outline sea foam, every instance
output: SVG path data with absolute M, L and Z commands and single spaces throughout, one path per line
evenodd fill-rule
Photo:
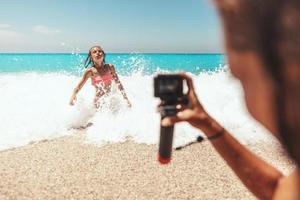
M 88 124 L 93 124 L 84 129 L 86 142 L 99 145 L 109 143 L 119 142 L 130 139 L 138 143 L 157 144 L 159 139 L 160 117 L 156 110 L 159 100 L 153 96 L 153 78 L 155 74 L 147 75 L 137 72 L 128 75 L 120 76 L 123 85 L 132 104 L 132 108 L 128 108 L 116 86 L 113 86 L 112 94 L 101 99 L 101 108 L 95 112 L 93 101 L 95 90 L 88 80 L 77 96 L 77 101 L 73 107 L 68 104 L 71 94 L 81 77 L 64 73 L 18 73 L 0 74 L 0 131 L 0 150 L 25 145 L 31 142 L 46 139 L 51 139 L 67 135 L 72 135 L 76 129 L 84 127 Z M 239 82 L 231 76 L 229 70 L 222 70 L 217 72 L 204 72 L 197 74 L 190 74 L 193 78 L 196 91 L 201 102 L 207 111 L 239 140 L 243 143 L 256 142 L 261 140 L 270 141 L 267 131 L 254 120 L 247 111 L 244 100 L 242 88 Z M 180 123 L 175 126 L 174 146 L 185 144 L 195 139 L 202 132 L 186 123 Z

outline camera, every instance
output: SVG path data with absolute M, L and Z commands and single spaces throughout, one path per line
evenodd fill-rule
M 162 117 L 171 116 L 175 116 L 177 112 L 176 106 L 179 104 L 187 104 L 185 97 L 184 99 L 183 86 L 183 77 L 177 74 L 158 74 L 154 79 L 154 96 L 160 98 L 162 102 L 161 103 L 160 110 Z
M 177 74 L 158 74 L 154 79 L 154 96 L 161 99 L 160 109 L 161 119 L 170 116 L 176 116 L 178 111 L 176 107 L 179 104 L 188 104 L 187 100 L 183 91 L 183 82 L 184 78 Z M 171 158 L 173 138 L 174 125 L 166 127 L 160 126 L 160 139 L 159 144 L 158 161 L 162 164 L 166 164 L 170 162 Z
M 175 104 L 179 99 L 183 97 L 183 79 L 184 78 L 179 75 L 175 74 L 158 74 L 154 79 L 154 96 L 159 98 L 167 104 L 170 105 Z

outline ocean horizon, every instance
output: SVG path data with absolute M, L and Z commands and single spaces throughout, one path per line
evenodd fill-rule
M 222 68 L 226 63 L 224 54 L 214 53 L 107 53 L 106 58 L 106 63 L 114 64 L 121 74 L 125 72 L 128 74 L 128 70 L 142 70 L 143 67 L 145 73 L 152 73 L 156 70 L 166 70 L 172 72 L 181 70 L 191 72 L 210 71 Z M 84 62 L 87 56 L 87 53 L 0 53 L 0 72 L 27 72 L 31 71 L 48 72 L 63 71 L 73 73 L 77 73 L 84 68 Z

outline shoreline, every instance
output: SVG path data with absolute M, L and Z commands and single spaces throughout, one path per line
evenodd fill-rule
M 157 161 L 157 145 L 138 144 L 131 141 L 100 146 L 83 142 L 84 134 L 80 132 L 73 135 L 51 140 L 46 140 L 21 147 L 0 151 L 0 199 L 122 199 L 256 199 L 243 185 L 224 161 L 207 141 L 189 146 L 179 151 L 173 151 L 171 164 L 161 166 Z M 289 173 L 293 168 L 292 162 L 284 157 L 286 153 L 277 146 L 271 147 L 261 144 L 250 145 L 249 148 L 285 173 Z

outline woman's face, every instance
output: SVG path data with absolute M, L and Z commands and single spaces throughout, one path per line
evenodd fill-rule
M 274 85 L 270 76 L 263 65 L 258 58 L 256 54 L 251 52 L 243 53 L 232 51 L 228 53 L 228 59 L 232 74 L 240 80 L 242 85 L 244 89 L 245 101 L 248 109 L 252 116 L 258 121 L 262 124 L 277 137 L 278 135 L 278 131 L 276 115 L 275 97 L 274 93 L 275 89 Z
M 103 63 L 104 59 L 104 53 L 102 49 L 98 47 L 94 47 L 92 48 L 91 48 L 90 52 L 92 61 L 97 64 L 101 65 Z

